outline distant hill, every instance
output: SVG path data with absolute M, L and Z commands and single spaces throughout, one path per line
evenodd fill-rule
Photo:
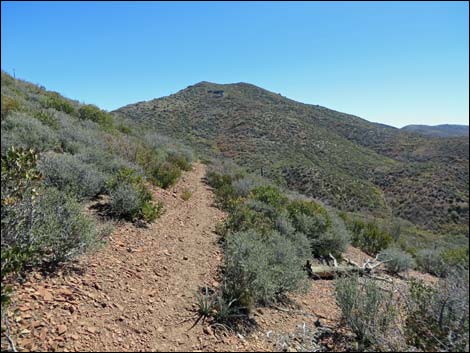
M 469 125 L 460 125 L 444 124 L 442 125 L 431 126 L 427 125 L 408 125 L 402 128 L 402 130 L 421 134 L 423 135 L 439 137 L 454 137 L 469 136 Z
M 468 232 L 468 176 L 469 144 L 467 138 L 440 139 L 427 137 L 385 125 L 373 123 L 352 115 L 342 113 L 320 106 L 300 103 L 247 83 L 223 84 L 200 82 L 169 96 L 125 106 L 113 112 L 150 128 L 156 128 L 162 133 L 187 142 L 206 155 L 221 155 L 232 158 L 238 163 L 257 173 L 261 173 L 290 188 L 322 200 L 327 204 L 348 211 L 399 216 L 426 228 L 443 232 Z

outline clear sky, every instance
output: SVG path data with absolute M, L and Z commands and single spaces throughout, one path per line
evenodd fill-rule
M 469 112 L 469 7 L 467 2 L 356 2 L 262 2 L 258 3 L 246 2 L 13 2 L 1 1 L 1 68 L 21 78 L 36 83 L 75 99 L 111 110 L 124 105 L 167 95 L 200 81 L 223 83 L 248 82 L 302 102 L 316 104 L 360 116 L 366 119 L 399 127 L 413 123 L 431 124 L 450 123 L 468 124 Z

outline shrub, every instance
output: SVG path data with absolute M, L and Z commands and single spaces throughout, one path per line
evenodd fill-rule
M 11 148 L 1 157 L 1 303 L 2 311 L 9 304 L 12 287 L 7 285 L 5 281 L 8 277 L 21 270 L 31 259 L 31 242 L 24 242 L 25 235 L 28 236 L 26 240 L 30 239 L 30 232 L 22 233 L 18 231 L 21 226 L 27 224 L 31 224 L 32 208 L 33 203 L 37 196 L 37 188 L 40 184 L 41 176 L 36 167 L 38 157 L 34 150 L 26 150 Z
M 297 231 L 296 230 L 288 216 L 289 215 L 283 214 L 279 214 L 275 222 L 275 228 L 281 235 L 288 236 L 295 233 Z
M 238 199 L 235 194 L 233 187 L 231 184 L 225 184 L 220 187 L 216 189 L 214 193 L 216 202 L 221 208 L 229 211 L 234 210 L 238 203 Z
M 443 351 L 447 352 L 468 351 L 469 347 L 469 275 L 466 269 L 455 269 L 450 272 L 447 278 L 443 279 L 433 288 L 416 281 L 411 282 L 406 320 L 405 333 L 408 343 L 420 350 L 427 351 Z
M 273 232 L 267 237 L 250 230 L 231 234 L 227 237 L 225 256 L 225 271 L 224 275 L 225 291 L 242 306 L 249 308 L 258 303 L 269 303 L 283 296 L 288 292 L 301 289 L 305 286 L 306 274 L 302 269 L 305 259 L 298 257 L 296 248 L 291 241 L 282 236 L 278 232 Z
M 1 120 L 5 119 L 11 112 L 20 110 L 20 104 L 17 100 L 12 97 L 8 96 L 6 96 L 2 94 L 1 97 Z
M 94 165 L 86 164 L 82 162 L 74 156 L 67 154 L 46 153 L 41 158 L 38 166 L 40 171 L 45 177 L 45 184 L 49 186 L 53 186 L 58 188 L 63 191 L 68 191 L 73 193 L 82 198 L 92 198 L 105 190 L 105 177 L 100 171 L 96 170 Z
M 419 268 L 424 271 L 433 275 L 441 277 L 445 275 L 447 271 L 447 267 L 442 257 L 442 250 L 438 249 L 422 249 L 417 252 L 416 257 Z
M 80 204 L 70 195 L 54 188 L 48 188 L 38 200 L 37 209 L 35 213 L 35 220 L 32 232 L 33 237 L 37 243 L 35 246 L 40 248 L 43 255 L 42 261 L 55 264 L 65 261 L 83 252 L 96 242 L 96 228 L 94 222 L 82 213 Z
M 223 186 L 224 185 L 231 185 L 232 183 L 232 178 L 228 175 L 222 175 L 215 172 L 208 172 L 206 176 L 208 184 L 214 188 L 217 189 Z
M 290 202 L 287 206 L 287 210 L 292 220 L 294 226 L 297 230 L 306 234 L 313 238 L 317 235 L 325 232 L 331 225 L 331 220 L 326 209 L 313 201 L 299 200 L 301 199 Z
M 370 255 L 374 255 L 378 253 L 382 250 L 388 247 L 393 241 L 393 237 L 385 230 L 380 229 L 377 224 L 368 222 L 368 223 L 358 220 L 353 220 L 349 227 L 352 234 L 352 244 L 365 252 Z
M 277 188 L 273 186 L 259 186 L 252 190 L 251 195 L 252 198 L 258 201 L 264 202 L 265 203 L 276 208 L 281 208 L 286 206 L 288 200 L 286 196 Z
M 55 130 L 58 130 L 60 126 L 58 121 L 49 111 L 45 110 L 41 110 L 34 113 L 34 118 L 35 118 L 45 125 L 46 125 L 50 127 Z
M 141 208 L 141 212 L 140 212 L 142 219 L 146 221 L 147 222 L 152 222 L 158 218 L 160 217 L 163 212 L 164 208 L 164 206 L 163 202 L 159 201 L 155 204 L 154 204 L 150 201 L 145 201 L 142 206 Z
M 2 205 L 2 280 L 4 267 L 10 270 L 14 269 L 19 271 L 26 266 L 32 266 L 55 265 L 71 258 L 82 252 L 95 243 L 96 235 L 94 222 L 82 213 L 81 207 L 74 197 L 54 188 L 41 189 L 39 193 L 35 194 L 32 189 L 23 194 L 23 198 L 9 205 Z
M 62 146 L 63 151 L 75 154 L 86 149 L 106 150 L 107 146 L 104 140 L 103 132 L 99 130 L 99 125 L 91 121 L 77 121 L 64 113 L 56 113 L 56 116 L 59 122 L 60 126 L 58 133 L 61 146 Z
M 240 179 L 234 180 L 232 184 L 234 189 L 235 194 L 239 197 L 248 197 L 250 193 L 253 189 L 262 185 L 263 185 L 263 182 L 255 179 L 249 176 L 246 176 Z
M 115 174 L 120 170 L 125 169 L 131 169 L 136 170 L 137 173 L 143 175 L 143 170 L 137 166 L 121 158 L 101 149 L 91 148 L 85 148 L 87 149 L 82 149 L 80 153 L 74 155 L 78 160 L 85 164 L 93 165 L 93 167 L 97 169 L 106 175 L 110 175 Z
M 94 122 L 99 124 L 100 126 L 109 128 L 113 126 L 113 120 L 112 116 L 104 111 L 93 105 L 84 105 L 79 108 L 78 113 L 79 118 L 83 120 L 90 120 Z
M 191 170 L 191 164 L 192 160 L 190 154 L 185 154 L 181 152 L 169 152 L 167 159 L 167 162 L 177 166 L 178 168 L 182 170 L 187 171 Z
M 322 233 L 318 233 L 315 237 L 310 237 L 307 233 L 308 239 L 309 237 L 312 253 L 315 257 L 326 257 L 330 254 L 337 257 L 341 255 L 346 249 L 350 242 L 350 236 L 341 220 L 335 216 L 331 217 L 330 215 L 331 222 L 331 226 L 326 231 Z
M 140 219 L 150 222 L 160 216 L 163 210 L 163 203 L 152 204 L 152 196 L 150 192 L 144 184 L 141 176 L 137 174 L 135 170 L 124 168 L 109 180 L 107 184 L 110 191 L 110 209 L 112 214 L 118 217 L 132 221 Z
M 385 267 L 390 273 L 395 274 L 406 271 L 415 267 L 415 262 L 412 256 L 408 253 L 401 250 L 397 248 L 389 248 L 384 250 L 379 253 L 379 259 L 385 262 Z
M 277 215 L 274 208 L 262 202 L 250 200 L 233 208 L 226 222 L 227 228 L 235 232 L 252 229 L 255 230 L 261 234 L 266 234 L 273 230 L 275 226 L 275 222 Z
M 174 185 L 181 176 L 181 170 L 177 166 L 169 162 L 165 162 L 155 169 L 152 174 L 152 179 L 158 186 L 166 189 L 167 188 Z
M 360 281 L 358 277 L 354 276 L 337 279 L 335 289 L 336 301 L 342 313 L 342 319 L 354 333 L 360 345 L 359 352 L 368 348 L 390 349 L 388 336 L 390 330 L 394 323 L 396 316 L 393 294 L 384 292 L 372 279 L 365 278 Z
M 36 119 L 33 118 L 23 113 L 13 112 L 6 119 L 1 122 L 1 130 L 2 134 L 1 143 L 1 147 L 2 155 L 10 146 L 20 147 L 26 149 L 33 148 L 38 151 L 42 151 L 57 148 L 60 144 L 56 132 Z
M 46 92 L 45 95 L 45 100 L 44 104 L 46 108 L 51 108 L 64 112 L 68 114 L 74 114 L 75 110 L 71 103 L 70 103 L 56 92 Z
M 117 216 L 118 218 L 122 218 L 130 220 L 134 220 L 138 215 L 143 204 L 141 196 L 139 192 L 136 187 L 131 184 L 118 184 L 110 193 L 110 209 L 113 215 Z
M 453 248 L 443 251 L 441 255 L 444 263 L 450 268 L 461 267 L 468 269 L 469 267 L 469 246 L 460 246 L 462 247 Z

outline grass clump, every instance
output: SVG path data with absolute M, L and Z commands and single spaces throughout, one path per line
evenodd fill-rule
M 185 188 L 182 192 L 182 196 L 181 196 L 184 201 L 188 201 L 191 197 L 192 196 L 192 192 L 189 189 Z

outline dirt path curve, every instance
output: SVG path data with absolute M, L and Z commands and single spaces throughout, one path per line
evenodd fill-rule
M 95 253 L 81 258 L 76 265 L 58 273 L 53 277 L 42 278 L 38 273 L 33 275 L 17 290 L 12 307 L 17 307 L 17 313 L 10 317 L 19 347 L 28 350 L 103 351 L 167 351 L 204 350 L 212 337 L 202 333 L 203 327 L 199 325 L 188 331 L 194 321 L 181 322 L 194 314 L 195 293 L 201 285 L 214 286 L 222 256 L 214 229 L 216 224 L 224 218 L 224 213 L 213 206 L 213 194 L 203 181 L 205 165 L 195 164 L 192 171 L 185 173 L 179 183 L 169 191 L 159 189 L 154 191 L 156 198 L 165 202 L 165 213 L 154 223 L 147 228 L 139 228 L 127 223 L 118 226 L 104 247 Z M 182 191 L 187 189 L 193 194 L 186 202 L 181 197 Z

